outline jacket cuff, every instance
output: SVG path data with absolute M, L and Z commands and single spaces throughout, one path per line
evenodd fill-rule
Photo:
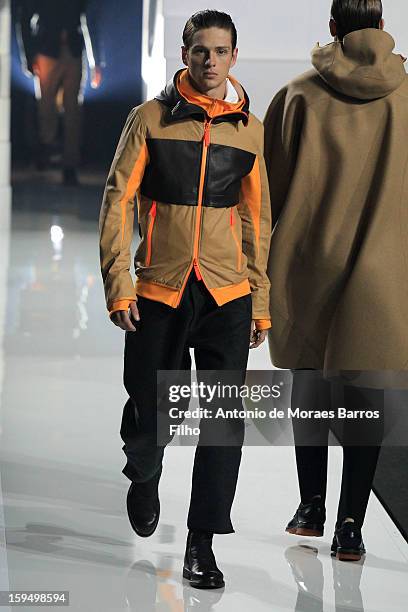
M 272 324 L 270 319 L 255 319 L 255 325 L 257 330 L 266 330 L 272 328 Z
M 112 303 L 112 307 L 109 311 L 109 318 L 114 312 L 121 311 L 126 311 L 129 309 L 131 302 L 136 301 L 135 299 L 129 299 L 125 299 L 117 300 Z

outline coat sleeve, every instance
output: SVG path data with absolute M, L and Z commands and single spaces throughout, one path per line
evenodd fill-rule
M 268 183 L 263 152 L 263 129 L 260 123 L 259 128 L 258 151 L 251 172 L 242 179 L 240 198 L 238 209 L 242 224 L 242 245 L 243 251 L 247 258 L 252 299 L 252 317 L 255 321 L 257 329 L 267 329 L 271 327 L 269 307 L 269 299 L 270 283 L 266 273 L 266 267 L 269 253 L 271 234 L 271 213 Z
M 292 178 L 296 165 L 297 155 L 304 117 L 304 107 L 303 100 L 300 96 L 292 95 L 286 86 L 273 99 L 269 107 L 264 120 L 265 136 L 265 159 L 268 177 L 270 194 L 273 226 L 276 225 L 285 203 L 291 183 Z
M 33 0 L 20 0 L 17 2 L 16 21 L 16 35 L 21 63 L 24 71 L 27 70 L 31 72 L 33 60 L 36 53 L 35 48 L 35 42 L 31 30 L 30 22 L 33 15 L 38 9 L 37 3 Z
M 82 31 L 86 47 L 86 51 L 88 62 L 91 68 L 95 66 L 105 67 L 106 63 L 105 58 L 105 51 L 103 37 L 101 37 L 100 29 L 103 16 L 103 3 L 96 0 L 81 0 L 81 19 Z
M 133 235 L 134 213 L 134 199 L 140 187 L 148 160 L 148 152 L 146 142 L 146 129 L 137 107 L 130 112 L 121 135 L 108 177 L 104 193 L 99 220 L 100 248 L 100 261 L 107 308 L 111 314 L 116 310 L 127 310 L 130 302 L 136 299 L 134 284 L 130 272 L 131 246 Z

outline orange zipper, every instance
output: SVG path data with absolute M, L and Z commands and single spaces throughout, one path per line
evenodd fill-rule
M 182 286 L 180 292 L 178 299 L 176 303 L 176 307 L 178 306 L 181 300 L 190 273 L 193 267 L 198 280 L 202 280 L 205 283 L 200 270 L 198 262 L 199 239 L 201 219 L 202 205 L 206 172 L 206 166 L 208 151 L 210 144 L 210 132 L 212 119 L 206 119 L 205 121 L 204 128 L 201 165 L 198 198 L 194 240 L 193 259 L 188 270 Z
M 150 265 L 152 252 L 152 234 L 156 216 L 157 203 L 153 200 L 149 213 L 150 219 L 147 240 L 147 252 L 145 265 L 148 266 Z
M 237 236 L 235 228 L 235 222 L 234 218 L 233 207 L 231 207 L 230 211 L 230 224 L 233 237 L 236 244 L 237 250 L 237 268 L 239 272 L 241 270 L 242 256 L 242 245 L 239 244 L 238 236 Z
M 199 268 L 198 263 L 195 259 L 193 265 L 194 266 L 194 270 L 197 278 L 199 281 L 203 280 Z

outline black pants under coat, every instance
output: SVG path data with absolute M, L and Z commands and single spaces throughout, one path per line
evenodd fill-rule
M 341 388 L 344 407 L 348 410 L 379 410 L 380 420 L 347 422 L 343 431 L 343 465 L 342 479 L 337 517 L 337 525 L 346 517 L 352 517 L 358 526 L 362 527 L 364 520 L 380 451 L 383 432 L 384 391 L 380 389 L 361 388 L 345 385 Z M 320 495 L 324 503 L 326 496 L 328 453 L 328 440 L 330 421 L 326 419 L 308 420 L 292 419 L 295 443 L 296 458 L 301 502 L 307 503 L 316 495 Z M 294 371 L 292 394 L 292 408 L 300 406 L 302 410 L 329 410 L 336 406 L 335 392 L 336 383 L 323 378 L 321 372 L 309 370 Z

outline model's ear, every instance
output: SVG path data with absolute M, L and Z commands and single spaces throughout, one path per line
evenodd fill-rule
M 182 55 L 182 61 L 187 67 L 188 65 L 188 59 L 187 54 L 188 56 L 188 51 L 186 47 L 184 46 L 181 47 Z
M 385 26 L 385 21 L 383 18 L 380 20 L 379 27 L 380 30 L 384 30 Z
M 236 47 L 233 52 L 232 55 L 231 67 L 232 67 L 236 64 L 238 53 L 238 48 Z
M 331 18 L 329 23 L 329 27 L 331 35 L 335 38 L 337 37 L 337 25 L 335 21 Z

